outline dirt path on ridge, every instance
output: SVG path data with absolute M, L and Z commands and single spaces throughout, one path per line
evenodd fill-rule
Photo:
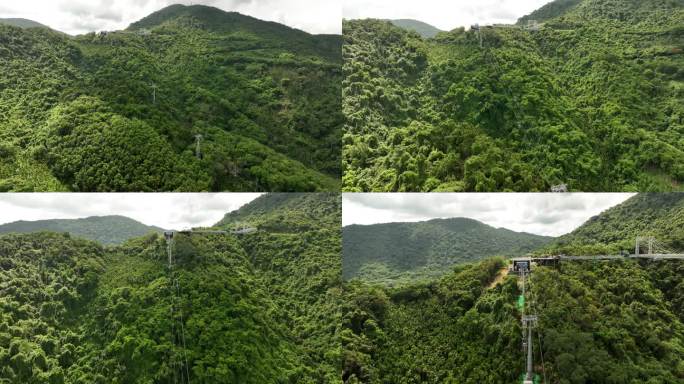
M 487 289 L 491 289 L 493 288 L 499 284 L 505 279 L 508 274 L 508 267 L 506 266 L 499 271 L 496 277 L 487 288 Z

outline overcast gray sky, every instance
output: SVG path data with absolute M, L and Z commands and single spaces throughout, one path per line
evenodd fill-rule
M 54 29 L 74 35 L 95 31 L 124 29 L 130 24 L 166 6 L 173 4 L 201 4 L 213 6 L 228 11 L 235 11 L 264 20 L 273 21 L 316 34 L 325 33 L 341 34 L 341 0 L 136 0 L 2 0 L 0 4 L 0 18 L 25 18 L 40 22 Z
M 570 193 L 554 194 L 496 193 L 492 194 L 444 193 L 415 194 L 401 193 L 388 193 L 356 194 L 346 193 L 343 196 L 343 225 L 425 221 L 436 218 L 465 217 L 475 219 L 495 227 L 501 227 L 516 231 L 552 236 L 557 236 L 570 232 L 591 217 L 626 200 L 635 194 L 623 193 Z
M 188 229 L 192 227 L 210 226 L 216 223 L 227 213 L 235 210 L 258 197 L 259 193 L 196 193 L 192 194 L 180 193 L 131 194 L 111 193 L 38 193 L 20 194 L 2 193 L 0 197 L 0 224 L 21 220 L 65 219 L 82 218 L 92 216 L 121 215 L 129 217 L 148 225 L 153 225 L 168 229 Z
M 430 24 L 436 27 L 447 31 L 463 26 L 467 28 L 472 24 L 513 23 L 519 18 L 539 8 L 552 0 L 369 0 L 343 0 L 343 16 L 347 19 L 374 18 L 387 19 L 416 19 Z

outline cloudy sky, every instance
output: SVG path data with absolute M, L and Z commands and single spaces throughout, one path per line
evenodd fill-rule
M 0 197 L 0 224 L 21 220 L 64 219 L 82 218 L 92 216 L 121 215 L 129 217 L 148 225 L 153 225 L 168 229 L 187 229 L 200 226 L 211 226 L 220 220 L 226 213 L 235 210 L 258 197 L 259 193 L 221 193 L 207 194 L 203 193 L 189 194 L 172 193 L 164 194 L 138 194 L 92 193 L 88 194 L 76 193 L 44 193 L 14 194 L 2 193 Z
M 503 227 L 511 230 L 551 236 L 557 236 L 570 232 L 588 219 L 634 195 L 625 193 L 612 193 L 525 194 L 521 193 L 509 194 L 466 194 L 462 193 L 446 194 L 435 193 L 427 194 L 379 194 L 343 194 L 343 225 L 425 221 L 435 218 L 465 217 L 475 219 L 495 227 Z
M 54 29 L 74 35 L 93 31 L 125 29 L 128 25 L 166 6 L 173 4 L 201 4 L 213 6 L 228 11 L 235 11 L 264 20 L 277 22 L 312 33 L 341 33 L 341 0 L 135 0 L 2 0 L 0 4 L 0 18 L 24 18 L 37 21 Z
M 528 14 L 552 0 L 414 0 L 343 0 L 343 16 L 347 19 L 372 18 L 389 19 L 403 19 L 408 18 L 423 21 L 443 30 L 451 30 L 462 26 L 467 27 L 476 23 L 484 24 L 499 23 L 513 23 L 520 17 Z

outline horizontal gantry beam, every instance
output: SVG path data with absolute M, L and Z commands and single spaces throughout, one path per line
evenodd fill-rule
M 653 260 L 670 259 L 680 259 L 684 260 L 684 254 L 641 254 L 637 255 L 605 255 L 583 256 L 570 256 L 562 255 L 549 257 L 529 258 L 514 258 L 510 260 L 515 263 L 522 262 L 542 262 L 540 263 L 566 260 L 567 261 L 577 261 L 608 260 L 631 259 L 649 259 Z

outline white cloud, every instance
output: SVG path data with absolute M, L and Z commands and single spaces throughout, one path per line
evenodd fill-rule
M 133 193 L 51 193 L 17 194 L 0 194 L 0 224 L 21 220 L 66 219 L 82 218 L 92 216 L 121 215 L 134 219 L 148 225 L 153 225 L 168 229 L 184 229 L 201 226 L 210 226 L 222 219 L 225 214 L 237 209 L 258 197 L 260 193 L 157 193 L 153 194 Z
M 354 194 L 344 193 L 343 198 L 343 225 L 360 224 L 371 224 L 393 222 L 414 222 L 440 218 L 466 217 L 478 220 L 495 227 L 502 227 L 516 231 L 533 233 L 542 235 L 557 236 L 570 232 L 591 217 L 609 208 L 622 202 L 635 194 L 623 193 L 571 193 L 565 194 L 519 193 L 511 194 L 497 193 L 491 194 L 475 193 L 431 193 L 427 194 L 391 193 Z
M 341 0 L 51 0 L 22 0 L 0 4 L 0 18 L 26 18 L 42 23 L 54 29 L 74 35 L 103 30 L 120 30 L 150 14 L 169 5 L 176 4 L 200 4 L 212 6 L 228 11 L 235 11 L 264 20 L 277 22 L 312 33 L 341 33 Z
M 416 19 L 433 25 L 443 30 L 451 30 L 462 26 L 466 28 L 475 23 L 485 24 L 500 23 L 513 23 L 519 18 L 539 8 L 552 0 L 423 0 L 419 1 L 411 0 L 343 0 L 343 18 L 350 19 L 377 18 L 382 19 Z

